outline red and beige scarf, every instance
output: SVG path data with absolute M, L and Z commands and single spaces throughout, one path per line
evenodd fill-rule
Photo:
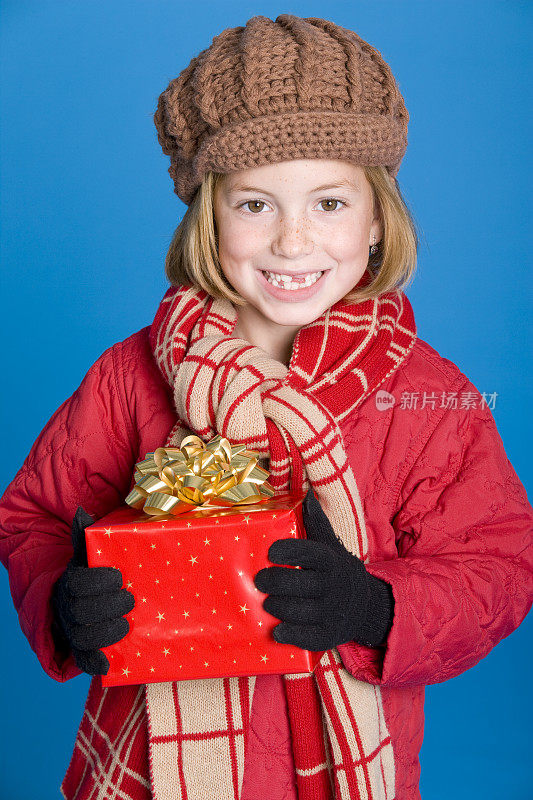
M 261 452 L 270 473 L 269 480 L 276 491 L 313 488 L 334 529 L 348 550 L 365 561 L 369 554 L 363 509 L 355 479 L 346 454 L 339 424 L 403 362 L 416 340 L 416 327 L 409 299 L 400 291 L 356 303 L 338 302 L 314 321 L 297 331 L 288 368 L 260 348 L 232 335 L 238 310 L 227 300 L 213 299 L 203 290 L 180 286 L 169 288 L 158 309 L 150 333 L 151 346 L 160 370 L 173 388 L 177 420 L 165 446 L 175 446 L 192 431 L 206 442 L 217 434 Z M 299 799 L 304 800 L 353 799 L 384 800 L 394 795 L 395 767 L 393 750 L 383 713 L 380 688 L 355 679 L 344 667 L 336 648 L 326 651 L 312 674 L 284 675 Z M 152 683 L 146 686 L 151 782 L 154 800 L 239 800 L 243 777 L 245 748 L 256 676 Z

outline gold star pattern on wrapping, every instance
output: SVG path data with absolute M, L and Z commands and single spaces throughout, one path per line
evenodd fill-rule
M 265 596 L 254 586 L 254 576 L 261 567 L 270 565 L 267 555 L 269 546 L 278 539 L 298 536 L 298 524 L 292 512 L 260 514 L 250 512 L 235 514 L 224 511 L 214 520 L 199 515 L 193 520 L 166 519 L 166 525 L 153 518 L 145 525 L 136 525 L 138 538 L 132 538 L 133 527 L 106 525 L 99 543 L 101 562 L 108 563 L 118 559 L 124 585 L 135 597 L 135 616 L 129 612 L 130 631 L 123 640 L 107 648 L 118 683 L 136 683 L 266 672 L 283 674 L 291 660 L 292 671 L 310 671 L 302 656 L 306 651 L 275 643 L 271 632 L 279 620 L 266 612 L 261 604 Z

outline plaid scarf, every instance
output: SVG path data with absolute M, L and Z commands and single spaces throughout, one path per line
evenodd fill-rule
M 150 343 L 159 368 L 173 389 L 177 420 L 165 446 L 175 446 L 192 431 L 206 442 L 217 433 L 260 452 L 262 458 L 269 458 L 270 482 L 276 491 L 307 489 L 311 484 L 337 535 L 349 551 L 366 561 L 368 546 L 362 503 L 346 453 L 339 424 L 403 362 L 416 340 L 416 329 L 411 305 L 402 291 L 391 292 L 377 299 L 350 303 L 339 301 L 319 318 L 297 331 L 289 367 L 269 356 L 264 350 L 232 335 L 238 312 L 228 300 L 214 299 L 203 290 L 180 286 L 169 288 L 159 306 L 150 333 Z M 324 800 L 328 798 L 382 800 L 394 796 L 395 772 L 394 753 L 385 722 L 379 687 L 356 680 L 344 667 L 336 648 L 326 651 L 312 674 L 284 675 L 299 799 Z M 239 800 L 255 676 L 147 684 L 145 697 L 148 717 L 151 782 L 154 800 Z

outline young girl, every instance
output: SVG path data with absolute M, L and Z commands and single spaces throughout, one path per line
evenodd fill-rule
M 407 144 L 408 113 L 391 71 L 378 52 L 354 33 L 329 21 L 283 14 L 274 19 L 255 15 L 243 27 L 225 30 L 162 92 L 154 119 L 177 195 L 189 206 L 166 257 L 169 284 L 152 324 L 106 350 L 44 428 L 0 502 L 0 555 L 7 569 L 24 632 L 49 676 L 63 682 L 85 671 L 94 676 L 62 791 L 64 798 L 288 800 L 314 798 L 418 799 L 425 685 L 451 679 L 474 665 L 523 622 L 533 600 L 531 533 L 533 510 L 505 452 L 492 416 L 476 388 L 458 368 L 417 337 L 412 307 L 403 291 L 416 270 L 417 236 L 396 179 Z M 273 637 L 307 649 L 326 650 L 312 675 L 275 675 L 101 688 L 108 661 L 100 649 L 124 637 L 135 598 L 116 569 L 87 567 L 83 545 L 84 527 L 122 503 L 133 484 L 134 463 L 159 446 L 177 444 L 191 431 L 206 441 L 218 433 L 260 451 L 275 490 L 308 489 L 304 511 L 307 540 L 276 541 L 268 553 L 272 563 L 254 576 L 267 610 L 279 620 Z

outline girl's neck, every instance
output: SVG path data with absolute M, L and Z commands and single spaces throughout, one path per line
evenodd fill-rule
M 238 318 L 231 336 L 241 338 L 262 349 L 273 358 L 288 367 L 291 358 L 293 341 L 300 327 L 293 327 L 278 325 L 258 317 L 251 318 L 245 313 L 246 309 L 238 308 Z

